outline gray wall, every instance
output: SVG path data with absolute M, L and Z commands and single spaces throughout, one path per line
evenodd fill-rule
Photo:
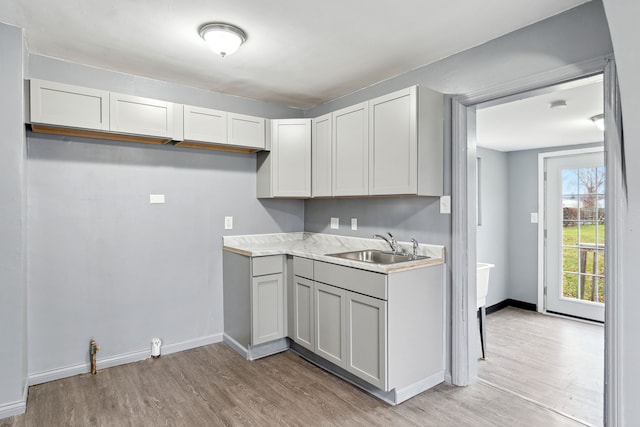
M 259 201 L 256 197 L 256 155 L 112 142 L 28 133 L 29 196 L 28 239 L 29 311 L 29 374 L 35 374 L 88 363 L 88 339 L 95 338 L 101 347 L 100 359 L 122 356 L 132 352 L 149 350 L 151 337 L 162 337 L 165 346 L 178 346 L 209 339 L 223 332 L 222 278 L 222 235 L 298 231 L 303 229 L 303 201 Z M 192 100 L 194 89 L 33 56 L 30 62 L 30 76 L 77 83 L 174 101 Z M 241 112 L 277 116 L 290 110 L 257 103 Z M 149 205 L 149 194 L 165 194 L 165 205 Z M 233 98 L 228 107 L 219 98 L 213 107 L 231 110 L 241 98 Z M 234 230 L 223 230 L 225 215 L 234 216 Z M 203 93 L 194 98 L 206 98 L 211 94 Z
M 2 204 L 0 211 L 0 416 L 4 413 L 21 412 L 27 375 L 26 292 L 24 223 L 26 210 L 25 147 L 25 132 L 23 124 L 23 99 L 22 84 L 23 34 L 21 29 L 0 23 L 0 117 L 0 199 Z
M 305 230 L 308 231 L 370 238 L 374 234 L 384 234 L 389 231 L 400 241 L 409 241 L 412 237 L 423 243 L 446 245 L 450 244 L 450 226 L 449 215 L 439 215 L 439 202 L 437 197 L 408 197 L 406 198 L 337 199 L 321 200 L 309 200 L 305 202 Z M 340 230 L 332 230 L 329 226 L 331 217 L 340 217 Z M 349 220 L 355 216 L 358 220 L 358 231 L 351 231 Z
M 477 262 L 486 262 L 496 265 L 490 272 L 490 284 L 487 299 L 487 306 L 493 305 L 509 298 L 509 254 L 510 250 L 508 237 L 509 201 L 508 189 L 509 185 L 507 153 L 499 151 L 478 147 L 476 156 L 480 159 L 479 188 L 481 226 L 477 226 Z
M 640 335 L 637 331 L 640 320 L 640 311 L 637 306 L 640 299 L 640 288 L 637 284 L 640 276 L 640 248 L 637 243 L 640 239 L 640 170 L 638 166 L 640 162 L 640 57 L 637 50 L 637 41 L 640 36 L 638 21 L 640 14 L 640 3 L 636 0 L 604 0 L 616 57 L 620 87 L 624 126 L 625 150 L 627 168 L 628 208 L 623 213 L 625 217 L 625 224 L 622 232 L 624 236 L 624 246 L 621 254 L 622 280 L 619 284 L 621 292 L 619 300 L 622 323 L 618 328 L 620 348 L 620 364 L 616 364 L 622 393 L 619 397 L 622 411 L 620 425 L 638 425 L 640 421 L 640 363 Z

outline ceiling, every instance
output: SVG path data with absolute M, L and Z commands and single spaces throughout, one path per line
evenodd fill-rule
M 480 105 L 477 111 L 477 146 L 502 151 L 510 151 L 598 142 L 603 142 L 603 132 L 596 127 L 590 118 L 603 113 L 604 97 L 602 74 L 533 92 L 514 96 L 515 100 L 504 103 L 489 103 L 487 107 Z M 566 107 L 551 108 L 551 103 L 557 101 L 566 101 Z
M 577 6 L 590 0 L 376 0 L 326 0 L 315 2 L 295 0 L 104 0 L 3 0 L 0 4 L 0 21 L 24 28 L 29 52 L 235 95 L 306 109 L 454 54 Z M 210 52 L 196 30 L 201 24 L 212 21 L 228 22 L 240 27 L 249 35 L 246 44 L 234 55 L 222 58 Z

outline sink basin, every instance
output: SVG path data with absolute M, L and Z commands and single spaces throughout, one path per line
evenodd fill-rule
M 329 256 L 351 260 L 371 263 L 380 264 L 393 264 L 403 262 L 427 259 L 427 256 L 415 256 L 407 254 L 396 254 L 379 250 L 363 250 L 359 251 L 355 251 L 332 254 L 326 254 Z

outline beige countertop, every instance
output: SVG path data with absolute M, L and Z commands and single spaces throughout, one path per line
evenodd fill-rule
M 370 239 L 317 233 L 302 232 L 263 234 L 236 236 L 223 236 L 223 250 L 246 256 L 291 255 L 382 273 L 391 273 L 441 264 L 445 263 L 445 247 L 440 245 L 420 244 L 418 248 L 418 255 L 428 256 L 430 258 L 391 264 L 377 264 L 328 256 L 330 254 L 368 249 L 389 250 L 388 244 L 380 239 Z M 399 247 L 411 254 L 412 248 L 412 243 L 399 241 Z

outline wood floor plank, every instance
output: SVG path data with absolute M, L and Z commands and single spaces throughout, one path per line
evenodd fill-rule
M 488 351 L 486 360 L 479 361 L 479 378 L 519 394 L 592 425 L 603 425 L 604 330 L 602 325 L 564 318 L 509 307 L 487 316 Z
M 292 352 L 285 352 L 253 362 L 244 360 L 224 344 L 220 343 L 99 371 L 97 375 L 82 375 L 30 387 L 26 414 L 0 421 L 0 427 L 113 426 L 356 426 L 497 426 L 537 425 L 574 426 L 579 424 L 554 412 L 480 382 L 465 388 L 442 384 L 395 407 L 389 405 L 313 365 Z

